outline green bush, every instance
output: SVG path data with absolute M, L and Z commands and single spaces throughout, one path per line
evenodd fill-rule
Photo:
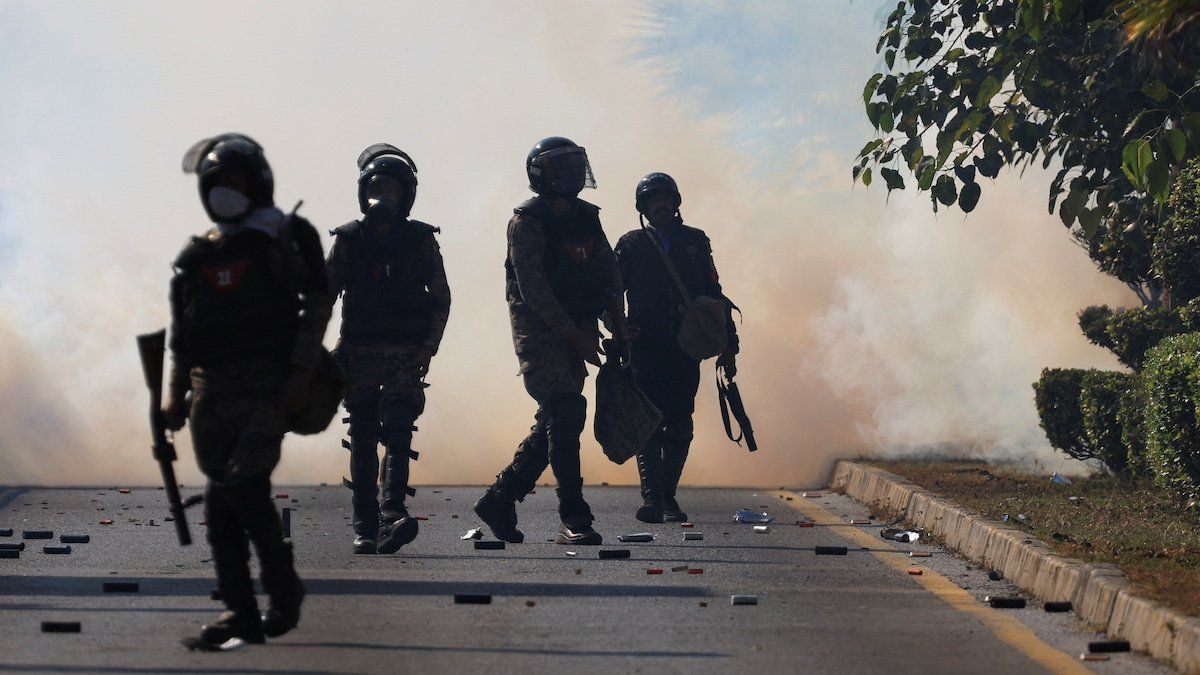
M 1073 458 L 1084 460 L 1096 457 L 1096 453 L 1085 432 L 1080 406 L 1080 392 L 1081 380 L 1087 371 L 1079 369 L 1055 369 L 1047 368 L 1042 371 L 1040 379 L 1033 385 L 1035 392 L 1035 402 L 1042 427 L 1050 444 Z
M 1182 333 L 1185 329 L 1181 320 L 1179 313 L 1165 308 L 1141 307 L 1114 312 L 1107 322 L 1107 333 L 1111 349 L 1122 363 L 1135 370 L 1141 369 L 1146 353 L 1164 338 Z
M 1167 206 L 1169 215 L 1155 238 L 1152 250 L 1152 264 L 1154 272 L 1170 290 L 1172 305 L 1178 307 L 1200 296 L 1200 160 L 1193 159 L 1182 170 L 1173 185 Z
M 1089 370 L 1081 378 L 1079 400 L 1082 424 L 1089 444 L 1098 456 L 1113 473 L 1125 474 L 1128 464 L 1128 455 L 1122 437 L 1122 424 L 1119 418 L 1120 403 L 1123 394 L 1133 387 L 1135 376 L 1126 373 L 1107 371 Z
M 1200 425 L 1197 418 L 1197 403 L 1200 399 L 1200 333 L 1189 333 L 1167 339 L 1149 352 L 1144 373 L 1147 401 L 1145 424 L 1147 460 L 1156 482 L 1186 500 L 1197 500 L 1200 496 Z
M 1108 322 L 1113 315 L 1113 310 L 1105 304 L 1100 306 L 1091 306 L 1084 309 L 1078 314 L 1078 323 L 1085 336 L 1094 344 L 1107 349 L 1113 349 L 1113 344 L 1108 334 Z
M 1147 402 L 1147 393 L 1143 376 L 1133 376 L 1130 386 L 1123 391 L 1120 398 L 1117 415 L 1121 428 L 1121 436 L 1127 457 L 1126 473 L 1137 475 L 1149 474 L 1149 468 L 1147 462 L 1145 441 L 1145 413 Z

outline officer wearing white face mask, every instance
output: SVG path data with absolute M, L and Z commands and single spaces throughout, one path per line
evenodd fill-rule
M 294 214 L 286 215 L 273 205 L 273 177 L 260 146 L 246 135 L 226 134 L 198 142 L 184 157 L 184 171 L 196 174 L 203 207 L 216 227 L 190 240 L 174 263 L 176 274 L 171 283 L 171 346 L 173 366 L 163 414 L 169 428 L 177 430 L 189 422 L 197 461 L 207 480 L 204 502 L 217 584 L 228 611 L 203 628 L 196 644 L 218 645 L 234 637 L 253 642 L 283 634 L 298 624 L 304 588 L 295 572 L 291 544 L 284 540 L 280 518 L 271 496 L 270 476 L 280 457 L 282 439 L 295 415 L 307 408 L 312 372 L 317 363 L 330 310 L 321 242 L 312 224 Z M 270 598 L 269 610 L 260 617 L 248 565 L 251 542 L 259 557 L 263 589 Z

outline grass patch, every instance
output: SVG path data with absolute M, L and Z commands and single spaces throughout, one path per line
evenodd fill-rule
M 1147 480 L 1109 476 L 1077 479 L 1069 486 L 1051 484 L 1049 476 L 1033 475 L 1014 469 L 964 461 L 960 462 L 870 462 L 874 466 L 889 471 L 998 521 L 1008 514 L 1008 525 L 1029 533 L 1052 547 L 1058 554 L 1091 562 L 1104 562 L 1118 565 L 1141 594 L 1188 614 L 1200 617 L 1200 514 L 1183 510 L 1176 499 Z

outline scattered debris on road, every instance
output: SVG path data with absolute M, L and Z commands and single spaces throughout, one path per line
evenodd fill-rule
M 632 557 L 629 549 L 600 549 L 598 553 L 599 559 L 624 559 Z
M 458 593 L 454 595 L 454 604 L 491 604 L 492 600 L 491 594 Z
M 475 528 L 467 531 L 460 539 L 463 540 L 474 540 L 483 538 L 483 531 L 479 528 Z
M 843 546 L 816 546 L 815 551 L 816 555 L 847 555 L 847 547 Z
M 102 587 L 103 592 L 110 593 L 140 592 L 140 586 L 139 582 L 117 581 L 111 582 L 103 582 Z
M 90 535 L 72 534 L 64 534 L 59 537 L 60 543 L 69 544 L 83 544 L 90 543 Z
M 734 522 L 762 524 L 769 523 L 774 519 L 764 512 L 758 512 L 747 509 L 740 509 L 735 513 Z
M 1072 601 L 1051 601 L 1044 603 L 1043 608 L 1045 612 L 1056 613 L 1072 612 L 1073 606 Z
M 984 601 L 994 608 L 1019 609 L 1025 608 L 1027 603 L 1025 598 L 992 596 L 985 596 Z
M 41 631 L 45 633 L 81 633 L 81 623 L 77 621 L 43 621 L 41 624 Z
M 477 550 L 502 550 L 506 548 L 506 543 L 503 541 L 492 541 L 476 540 L 473 547 Z
M 642 533 L 624 534 L 618 536 L 618 540 L 625 543 L 641 543 L 654 541 L 654 536 L 652 533 L 644 532 Z
M 1130 642 L 1123 640 L 1109 640 L 1105 641 L 1094 641 L 1088 643 L 1088 651 L 1091 653 L 1106 653 L 1129 652 L 1131 648 Z
M 740 605 L 758 605 L 758 597 L 754 595 L 736 595 L 731 595 L 731 605 L 737 606 Z
M 771 529 L 769 525 L 757 525 L 752 528 L 755 533 L 762 534 L 770 533 Z
M 704 539 L 704 534 L 700 532 L 685 532 L 684 535 L 684 541 L 696 541 Z

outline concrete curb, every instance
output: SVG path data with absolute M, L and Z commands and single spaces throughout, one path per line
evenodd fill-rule
M 1019 531 L 960 507 L 901 477 L 873 467 L 843 460 L 838 462 L 829 487 L 869 505 L 904 516 L 907 521 L 945 539 L 948 546 L 980 564 L 999 571 L 1026 592 L 1043 601 L 1071 601 L 1077 614 L 1091 625 L 1105 630 L 1112 638 L 1128 640 L 1133 648 L 1168 663 L 1185 673 L 1200 675 L 1200 619 L 1192 618 L 1134 594 L 1122 572 L 1114 565 L 1084 562 L 1055 555 L 1047 545 Z

